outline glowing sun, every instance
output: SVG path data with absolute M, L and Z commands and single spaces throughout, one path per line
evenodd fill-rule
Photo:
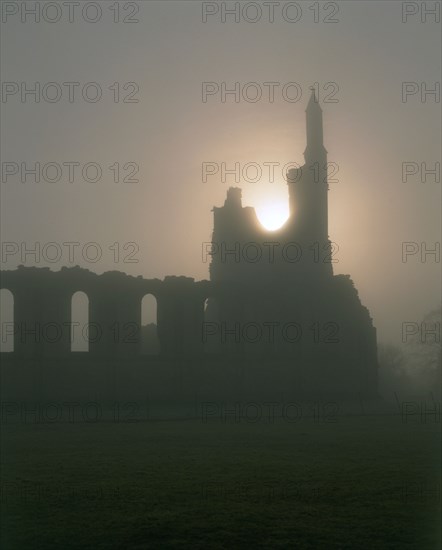
M 263 204 L 262 206 L 257 206 L 255 210 L 259 221 L 264 228 L 270 231 L 273 231 L 278 229 L 285 223 L 289 216 L 288 203 L 281 201 Z

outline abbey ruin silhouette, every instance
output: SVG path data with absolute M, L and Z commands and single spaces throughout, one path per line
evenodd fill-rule
M 231 396 L 275 395 L 279 392 L 376 395 L 377 385 L 377 354 L 376 333 L 368 310 L 361 303 L 350 276 L 332 274 L 337 246 L 328 236 L 328 205 L 327 152 L 324 146 L 322 111 L 313 91 L 306 110 L 307 143 L 304 166 L 287 172 L 290 216 L 280 230 L 268 232 L 259 224 L 254 208 L 241 206 L 241 189 L 230 188 L 223 206 L 214 208 L 213 238 L 206 249 L 211 258 L 209 282 L 174 276 L 150 280 L 114 271 L 98 275 L 81 267 L 62 268 L 58 273 L 47 268 L 23 267 L 1 273 L 1 287 L 9 290 L 14 298 L 14 352 L 3 355 L 3 379 L 9 389 L 8 395 L 20 396 L 24 374 L 38 382 L 39 391 L 49 398 L 55 392 L 83 391 L 85 395 L 110 395 L 124 387 L 130 397 L 144 388 L 167 395 L 174 388 L 174 394 L 186 392 L 213 395 L 222 388 Z M 89 301 L 89 324 L 94 327 L 89 340 L 89 352 L 71 353 L 72 296 L 78 291 L 85 292 Z M 141 303 L 146 294 L 152 294 L 157 302 L 158 354 L 145 354 L 142 342 Z

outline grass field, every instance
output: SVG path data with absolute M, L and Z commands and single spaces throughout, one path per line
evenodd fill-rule
M 400 416 L 341 416 L 334 422 L 317 421 L 311 417 L 294 423 L 282 418 L 269 422 L 179 420 L 162 421 L 32 424 L 8 423 L 2 426 L 2 549 L 143 549 L 278 548 L 311 549 L 400 549 L 435 550 L 440 544 L 439 422 L 403 422 Z

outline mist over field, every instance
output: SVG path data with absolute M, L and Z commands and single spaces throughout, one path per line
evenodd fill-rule
M 144 0 L 6 1 L 1 2 L 0 289 L 1 548 L 9 549 L 209 549 L 240 548 L 353 549 L 391 548 L 432 550 L 440 547 L 441 260 L 441 64 L 440 1 L 255 1 Z
M 40 23 L 22 12 L 8 15 L 4 6 L 2 80 L 18 84 L 2 97 L 2 161 L 19 164 L 17 174 L 2 177 L 2 242 L 17 242 L 20 251 L 2 256 L 3 269 L 14 269 L 18 264 L 47 266 L 55 270 L 77 264 L 98 273 L 114 269 L 149 278 L 179 275 L 208 279 L 208 263 L 202 261 L 202 243 L 211 240 L 213 206 L 221 206 L 230 185 L 243 188 L 243 204 L 262 210 L 267 203 L 289 210 L 284 166 L 288 163 L 302 164 L 305 146 L 304 113 L 312 85 L 316 87 L 323 110 L 325 147 L 338 170 L 329 184 L 329 235 L 339 246 L 335 273 L 351 274 L 365 305 L 369 308 L 381 341 L 401 344 L 403 322 L 419 322 L 440 303 L 440 54 L 439 3 L 360 2 L 274 4 L 273 23 L 265 6 L 235 12 L 235 3 L 167 2 L 148 1 L 130 4 L 119 2 L 119 12 L 101 2 L 101 18 L 94 23 L 83 18 L 96 19 L 94 7 L 73 12 L 71 24 L 66 5 L 57 23 L 46 22 L 58 15 L 40 2 Z M 61 246 L 61 256 L 53 249 L 37 257 L 22 255 L 22 250 L 55 241 Z M 33 89 L 40 82 L 40 93 L 21 100 L 23 86 Z M 95 262 L 96 250 L 82 250 L 89 241 L 98 243 L 102 256 Z M 33 167 L 40 162 L 40 181 L 22 172 Z M 81 173 L 88 162 L 97 163 L 103 174 L 97 182 L 94 166 Z M 204 176 L 204 163 L 214 163 L 218 171 Z M 62 167 L 59 181 L 57 168 L 42 169 L 50 161 Z M 79 243 L 71 257 L 65 242 Z M 69 162 L 73 163 L 74 182 L 69 183 Z M 111 248 L 116 242 L 121 250 L 118 259 Z M 130 241 L 135 243 L 136 249 L 122 249 Z M 59 86 L 43 89 L 51 81 Z

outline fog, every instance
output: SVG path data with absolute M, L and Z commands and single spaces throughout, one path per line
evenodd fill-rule
M 274 7 L 274 23 L 270 23 L 266 10 L 255 24 L 253 6 L 235 22 L 235 15 L 210 14 L 212 3 L 203 23 L 201 2 L 138 2 L 137 23 L 122 22 L 123 16 L 131 19 L 129 8 L 118 15 L 102 2 L 102 18 L 93 24 L 76 14 L 71 24 L 65 7 L 59 22 L 34 22 L 31 14 L 21 23 L 21 13 L 9 15 L 2 29 L 2 81 L 18 85 L 2 92 L 2 164 L 32 167 L 36 164 L 78 162 L 72 183 L 66 165 L 58 182 L 47 181 L 55 172 L 42 173 L 39 183 L 31 173 L 22 184 L 22 171 L 3 174 L 1 185 L 2 243 L 18 243 L 3 250 L 2 269 L 14 269 L 18 264 L 47 266 L 55 270 L 77 264 L 99 273 L 114 269 L 152 279 L 177 274 L 207 280 L 209 263 L 202 261 L 202 243 L 210 241 L 213 222 L 211 208 L 222 205 L 229 186 L 243 188 L 243 204 L 262 210 L 268 203 L 278 203 L 281 210 L 289 199 L 282 169 L 289 161 L 302 164 L 305 145 L 305 109 L 311 86 L 316 84 L 324 117 L 324 138 L 329 160 L 339 167 L 329 191 L 329 236 L 339 247 L 334 273 L 351 274 L 362 301 L 373 317 L 380 341 L 401 343 L 403 322 L 418 322 L 440 302 L 440 163 L 437 175 L 429 173 L 440 160 L 440 30 L 431 14 L 404 14 L 402 2 L 377 2 L 339 2 L 337 15 L 321 6 L 318 14 L 310 3 L 298 3 L 302 12 Z M 64 251 L 53 263 L 54 249 L 21 258 L 21 250 L 53 242 Z M 103 177 L 95 183 L 82 178 L 81 167 L 90 162 L 100 165 Z M 81 92 L 89 82 L 98 83 L 103 95 L 97 102 L 86 101 Z M 19 98 L 23 82 L 30 86 L 41 84 L 38 104 L 31 95 Z M 249 163 L 258 164 L 263 173 L 259 181 L 253 182 L 253 167 L 244 178 L 243 167 Z M 81 254 L 85 243 L 96 242 L 102 254 L 96 262 L 93 248 Z M 221 177 L 222 164 L 231 171 L 240 162 L 239 182 L 232 173 Z M 218 173 L 203 178 L 205 162 L 219 167 Z M 222 88 L 232 89 L 239 82 L 238 103 L 232 93 L 222 97 Z M 43 87 L 53 81 L 64 91 L 60 99 L 51 103 L 59 88 Z M 268 163 L 276 163 L 274 182 L 269 181 Z M 78 82 L 70 103 L 67 82 Z M 65 242 L 80 243 L 70 257 Z M 273 103 L 269 99 L 269 82 L 275 83 Z M 122 182 L 138 168 L 134 182 Z M 47 11 L 46 19 L 55 18 L 55 11 Z M 96 87 L 84 92 L 94 98 Z M 254 102 L 257 88 L 263 96 Z M 118 184 L 115 165 L 119 163 Z
M 441 186 L 441 64 L 440 1 L 227 1 L 165 0 L 31 1 L 1 1 L 0 300 L 1 547 L 46 549 L 237 548 L 358 548 L 440 548 Z

